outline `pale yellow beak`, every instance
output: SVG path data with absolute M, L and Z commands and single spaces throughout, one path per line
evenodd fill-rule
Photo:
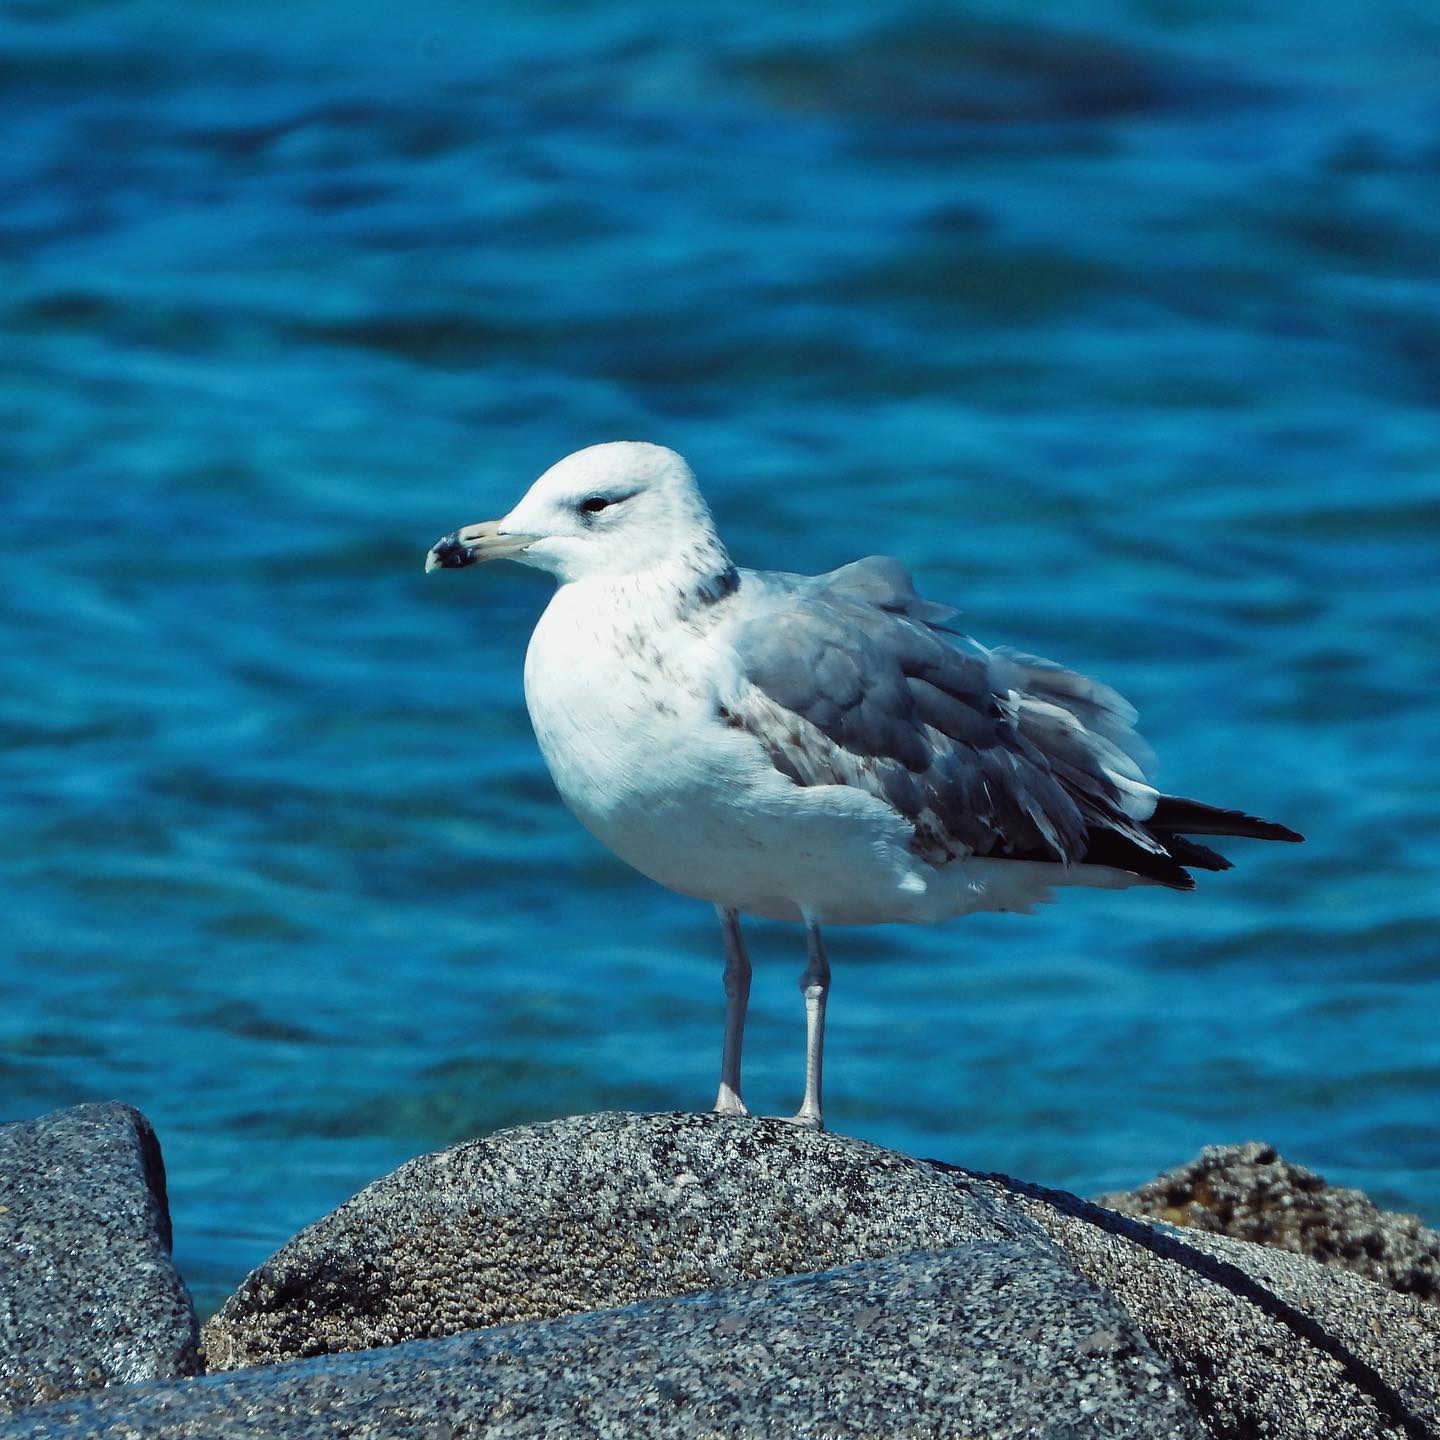
M 520 533 L 501 533 L 499 521 L 486 521 L 464 527 L 436 542 L 426 556 L 425 573 L 441 568 L 460 568 L 480 562 L 513 557 L 521 553 L 539 537 Z

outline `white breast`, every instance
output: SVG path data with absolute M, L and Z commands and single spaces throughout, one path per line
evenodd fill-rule
M 535 629 L 526 657 L 524 691 L 539 745 L 563 798 L 587 826 L 613 846 L 615 825 L 666 800 L 692 768 L 684 763 L 701 721 L 715 710 L 713 688 L 695 654 L 695 635 L 657 625 L 612 583 L 583 582 L 560 587 Z

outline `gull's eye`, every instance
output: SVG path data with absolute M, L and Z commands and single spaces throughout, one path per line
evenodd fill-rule
M 614 502 L 609 498 L 597 495 L 589 497 L 580 504 L 579 509 L 585 513 L 597 513 L 605 509 Z

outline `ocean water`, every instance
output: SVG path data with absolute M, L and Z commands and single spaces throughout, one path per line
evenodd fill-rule
M 1264 1137 L 1334 1179 L 1440 1221 L 1440 642 L 1440 11 L 1429 3 L 1149 0 L 962 6 L 629 5 L 9 0 L 0 5 L 0 450 L 4 536 L 0 634 L 0 1117 L 115 1096 L 142 1107 L 163 1136 L 182 1270 L 208 1306 L 290 1234 L 405 1157 L 502 1126 L 601 1107 L 703 1108 L 714 1096 L 722 1013 L 718 935 L 708 908 L 657 889 L 600 850 L 558 804 L 528 731 L 521 659 L 548 582 L 514 567 L 424 577 L 424 551 L 442 531 L 505 511 L 541 469 L 580 444 L 627 436 L 671 443 L 692 459 L 740 563 L 808 570 L 892 552 L 983 641 L 1016 643 L 1103 676 L 1136 701 L 1168 787 L 1286 821 L 1309 835 L 1306 847 L 1233 844 L 1237 868 L 1188 894 L 1070 894 L 1038 916 L 834 932 L 827 1113 L 834 1128 L 911 1151 L 1087 1191 L 1136 1182 L 1211 1142 Z M 756 923 L 746 1097 L 775 1112 L 799 1099 L 799 930 Z

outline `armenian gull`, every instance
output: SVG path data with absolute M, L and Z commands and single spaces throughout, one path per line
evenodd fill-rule
M 820 1129 L 823 1034 L 830 975 L 821 926 L 936 921 L 977 911 L 1029 911 L 1059 886 L 1194 888 L 1189 869 L 1226 870 L 1230 862 L 1193 835 L 1300 841 L 1294 830 L 1245 814 L 1162 793 L 1147 782 L 1148 749 L 1134 730 L 1135 710 L 1111 688 L 1047 660 L 1006 648 L 990 649 L 949 627 L 955 610 L 921 599 L 898 561 L 871 556 L 817 577 L 736 568 L 683 457 L 654 443 L 614 442 L 584 449 L 554 464 L 504 519 L 461 527 L 429 550 L 426 571 L 506 558 L 550 572 L 559 586 L 532 633 L 524 668 L 525 697 L 541 751 L 563 800 L 590 832 L 646 877 L 716 906 L 724 938 L 726 1018 L 717 1111 L 741 1116 L 741 1042 L 752 974 L 739 926 L 740 913 L 804 922 L 809 959 L 800 982 L 806 1010 L 804 1097 L 794 1122 Z

